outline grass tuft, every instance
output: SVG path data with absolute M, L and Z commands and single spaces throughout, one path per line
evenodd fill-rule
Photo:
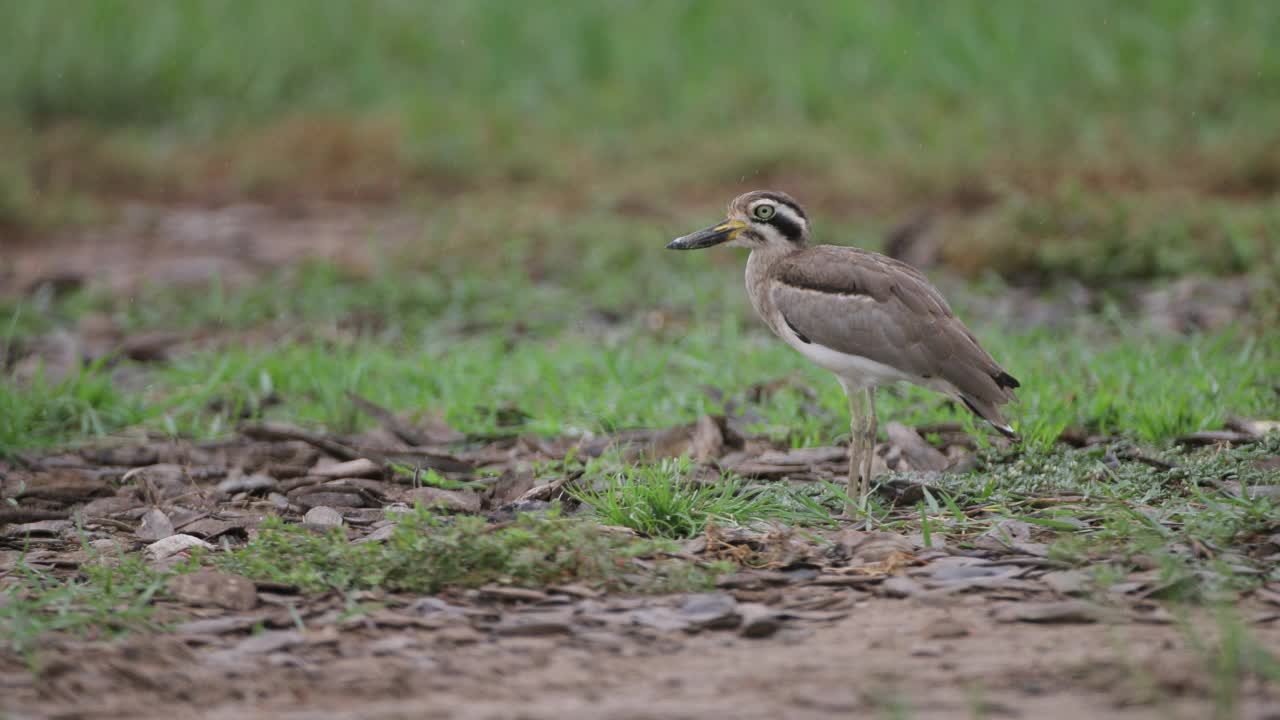
M 630 528 L 648 537 L 687 538 L 701 534 L 709 525 L 728 526 L 744 526 L 759 522 L 775 522 L 800 526 L 828 525 L 832 523 L 830 512 L 811 497 L 788 489 L 785 485 L 749 485 L 739 478 L 723 476 L 717 481 L 706 483 L 688 479 L 692 468 L 688 457 L 665 460 L 655 465 L 630 465 L 615 473 L 606 480 L 603 488 L 579 488 L 571 490 L 572 495 L 586 506 L 595 518 L 606 524 Z
M 677 559 L 651 559 L 667 548 L 663 544 L 606 531 L 596 525 L 562 517 L 555 511 L 545 514 L 522 514 L 510 525 L 489 526 L 483 518 L 465 516 L 445 517 L 420 507 L 401 516 L 391 537 L 381 542 L 350 544 L 340 528 L 321 534 L 271 518 L 263 524 L 260 534 L 243 548 L 211 558 L 219 568 L 255 579 L 292 584 L 307 592 L 371 590 L 435 592 L 451 587 L 475 587 L 496 582 L 526 588 L 573 582 L 613 589 L 652 592 L 671 592 L 712 587 L 718 568 L 697 566 Z
M 150 567 L 140 554 L 105 557 L 92 553 L 94 557 L 80 567 L 78 575 L 70 579 L 57 577 L 47 569 L 21 561 L 0 593 L 0 637 L 7 649 L 20 653 L 35 649 L 37 640 L 46 634 L 67 633 L 89 638 L 112 638 L 134 631 L 158 629 L 152 618 L 152 599 L 163 592 L 167 575 Z

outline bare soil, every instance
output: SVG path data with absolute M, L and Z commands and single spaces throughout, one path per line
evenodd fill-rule
M 691 595 L 602 594 L 585 587 L 515 588 L 496 586 L 423 596 L 366 592 L 351 597 L 299 595 L 294 589 L 232 576 L 190 576 L 156 604 L 157 619 L 175 625 L 170 633 L 133 635 L 116 642 L 54 634 L 27 656 L 0 652 L 3 707 L 14 717 L 584 718 L 1037 717 L 1202 718 L 1224 702 L 1209 667 L 1215 642 L 1212 618 L 1193 617 L 1194 636 L 1153 595 L 1161 589 L 1158 572 L 1139 573 L 1112 589 L 1093 594 L 1087 575 L 1051 560 L 1035 526 L 1006 520 L 1000 536 L 979 537 L 965 547 L 925 546 L 923 539 L 848 527 L 802 534 L 787 531 L 713 530 L 684 544 L 688 558 L 736 557 L 750 567 L 720 580 L 717 591 Z M 176 538 L 240 545 L 269 513 L 309 525 L 341 524 L 352 541 L 375 542 L 397 505 L 427 499 L 502 523 L 517 509 L 536 510 L 562 495 L 562 479 L 533 476 L 520 468 L 563 455 L 570 443 L 517 437 L 463 441 L 435 422 L 422 427 L 388 420 L 399 432 L 446 444 L 410 446 L 385 428 L 354 437 L 319 436 L 276 425 L 247 426 L 234 441 L 201 445 L 163 441 L 131 441 L 24 459 L 1 469 L 3 495 L 17 499 L 0 537 L 0 584 L 21 559 L 54 574 L 72 574 L 87 559 L 82 541 L 103 552 L 143 552 L 159 567 L 181 561 L 186 553 L 163 549 Z M 748 475 L 791 482 L 837 476 L 846 462 L 842 448 L 779 449 L 732 433 L 720 420 L 707 418 L 688 427 L 572 442 L 583 455 L 619 442 L 637 453 L 706 455 L 705 462 L 736 466 Z M 499 480 L 477 494 L 408 487 L 383 465 L 411 455 L 455 480 L 506 467 Z M 1280 653 L 1280 594 L 1267 589 L 1241 602 L 1237 611 L 1261 646 Z M 1248 679 L 1233 691 L 1239 718 L 1275 718 L 1280 711 L 1280 690 Z M 880 461 L 905 467 L 936 460 L 913 430 L 898 427 L 895 442 L 879 447 Z M 375 609 L 352 614 L 349 603 L 377 604 Z
M 692 558 L 733 551 L 764 559 L 766 568 L 726 579 L 708 596 L 633 596 L 560 588 L 512 594 L 495 589 L 445 593 L 435 598 L 369 595 L 384 608 L 352 617 L 338 596 L 308 597 L 260 582 L 236 599 L 197 589 L 160 601 L 156 612 L 176 630 L 112 641 L 53 635 L 28 657 L 0 652 L 0 708 L 13 718 L 169 717 L 398 718 L 820 718 L 833 717 L 990 718 L 1202 718 L 1234 708 L 1228 717 L 1280 719 L 1280 690 L 1249 680 L 1228 698 L 1169 609 L 1148 597 L 1159 585 L 1154 573 L 1132 579 L 1122 591 L 1087 601 L 1082 578 L 1048 560 L 1034 528 L 1010 525 L 1013 544 L 987 537 L 972 549 L 924 548 L 920 540 L 845 529 L 827 534 L 837 552 L 782 532 L 707 537 L 688 546 Z M 721 419 L 707 418 L 687 428 L 635 432 L 591 441 L 461 437 L 436 423 L 404 427 L 384 418 L 383 429 L 357 438 L 304 437 L 279 428 L 250 428 L 230 442 L 198 446 L 139 438 L 0 465 L 0 490 L 19 504 L 0 515 L 0 584 L 20 559 L 70 575 L 85 558 L 71 518 L 78 515 L 96 547 L 138 552 L 179 533 L 210 542 L 244 543 L 268 513 L 299 523 L 337 517 L 355 542 L 390 524 L 386 511 L 423 495 L 386 472 L 390 459 L 426 465 L 453 479 L 471 479 L 480 471 L 506 471 L 483 493 L 449 498 L 453 511 L 487 514 L 493 522 L 559 497 L 560 487 L 527 474 L 529 463 L 621 443 L 648 455 L 692 454 L 709 467 L 728 467 L 759 480 L 799 482 L 842 477 L 846 460 L 842 447 L 786 451 L 740 435 Z M 148 285 L 199 286 L 213 276 L 246 283 L 299 259 L 320 258 L 359 268 L 366 264 L 371 232 L 391 247 L 419 239 L 416 222 L 345 207 L 302 217 L 246 206 L 213 210 L 138 209 L 114 227 L 6 247 L 0 293 L 29 292 L 43 285 L 99 285 L 126 294 Z M 930 471 L 964 458 L 963 436 L 950 446 L 930 448 L 915 429 L 897 427 L 878 454 L 885 467 Z M 1237 610 L 1261 645 L 1280 654 L 1279 593 L 1245 599 Z M 373 471 L 332 471 L 354 458 L 371 460 Z M 1212 648 L 1212 620 L 1193 620 Z M 161 565 L 182 559 L 180 552 L 155 559 Z
M 566 718 L 787 718 L 866 717 L 1203 718 L 1212 716 L 1212 679 L 1174 626 L 1137 623 L 1078 625 L 1005 624 L 992 620 L 989 600 L 974 597 L 938 604 L 875 598 L 855 601 L 847 617 L 833 624 L 790 628 L 767 639 L 749 639 L 717 631 L 662 633 L 638 638 L 603 630 L 555 633 L 548 637 L 513 637 L 475 632 L 465 622 L 433 630 L 414 627 L 322 627 L 301 633 L 279 630 L 260 637 L 287 634 L 278 650 L 238 655 L 196 636 L 139 637 L 116 644 L 57 642 L 40 652 L 47 671 L 34 679 L 17 662 L 5 662 L 6 705 L 13 717 Z M 1280 710 L 1280 695 L 1254 687 L 1239 700 L 1237 718 L 1274 718 Z M 1280 630 L 1273 624 L 1258 627 L 1259 638 L 1272 648 L 1280 647 Z
M 46 284 L 57 290 L 86 286 L 128 295 L 147 287 L 204 288 L 214 277 L 232 287 L 259 280 L 272 271 L 302 261 L 327 261 L 357 273 L 368 271 L 375 250 L 392 253 L 422 239 L 420 220 L 389 210 L 343 205 L 327 205 L 291 212 L 263 205 L 238 204 L 219 207 L 166 207 L 137 204 L 120 207 L 116 220 L 91 228 L 76 228 L 43 238 L 7 242 L 0 267 L 0 295 L 32 291 Z
M 72 228 L 40 239 L 6 240 L 0 258 L 0 298 L 46 290 L 60 292 L 85 286 L 132 299 L 145 288 L 164 287 L 199 290 L 215 278 L 226 287 L 243 286 L 271 277 L 274 272 L 307 261 L 330 262 L 353 277 L 370 277 L 380 261 L 395 260 L 398 266 L 431 268 L 455 253 L 500 253 L 500 239 L 466 239 L 429 233 L 430 212 L 336 203 L 300 205 L 292 208 L 244 203 L 214 207 L 135 204 L 121 205 L 114 220 L 89 228 Z M 1105 302 L 1120 301 L 1150 326 L 1172 332 L 1187 332 L 1225 327 L 1248 315 L 1264 280 L 1243 275 L 1230 277 L 1189 277 L 1169 283 L 1139 283 L 1102 290 L 1071 283 L 1059 297 L 1049 299 L 1036 287 L 1044 278 L 1025 278 L 998 298 L 988 298 L 990 315 L 1026 326 L 1052 325 L 1091 312 Z M 968 272 L 942 252 L 957 240 L 938 219 L 946 213 L 932 210 L 907 214 L 885 237 L 886 252 L 926 270 L 940 264 Z M 957 279 L 944 273 L 934 279 L 947 290 Z M 544 272 L 535 259 L 527 270 L 533 278 Z M 662 245 L 663 237 L 655 237 L 655 247 Z

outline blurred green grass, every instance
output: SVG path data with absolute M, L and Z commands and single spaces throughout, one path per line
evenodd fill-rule
M 764 0 L 686 2 L 570 1 L 530 8 L 496 0 L 424 3 L 389 0 L 200 0 L 180 3 L 92 0 L 66 4 L 13 0 L 0 4 L 0 45 L 7 49 L 0 70 L 0 111 L 11 124 L 39 128 L 68 123 L 145 131 L 148 145 L 212 136 L 298 114 L 381 115 L 406 123 L 406 156 L 440 170 L 466 172 L 489 162 L 524 170 L 558 154 L 605 153 L 616 162 L 633 162 L 656 147 L 688 147 L 731 136 L 740 158 L 785 151 L 812 135 L 849 156 L 883 157 L 929 168 L 958 163 L 974 169 L 996 158 L 1035 165 L 1040 157 L 1086 157 L 1108 162 L 1177 151 L 1179 161 L 1246 148 L 1275 150 L 1274 118 L 1280 108 L 1280 58 L 1271 50 L 1280 28 L 1280 6 L 1268 2 L 1165 0 L 1142 2 L 992 2 L 798 3 L 785 7 Z
M 1280 30 L 1280 6 L 1262 1 L 1020 2 L 771 3 L 758 0 L 564 2 L 527 8 L 496 0 L 421 3 L 392 0 L 196 0 L 181 3 L 93 0 L 64 4 L 11 0 L 0 3 L 0 153 L 0 224 L 38 235 L 64 225 L 104 222 L 122 200 L 216 203 L 250 199 L 288 206 L 319 199 L 364 202 L 423 202 L 434 212 L 467 197 L 470 210 L 507 215 L 556 207 L 560 217 L 585 211 L 654 219 L 723 204 L 732 193 L 756 186 L 783 186 L 824 216 L 824 242 L 848 242 L 836 223 L 883 229 L 920 207 L 943 207 L 971 222 L 955 232 L 945 261 L 969 273 L 1067 275 L 1102 281 L 1202 271 L 1234 274 L 1274 260 L 1279 246 L 1272 204 L 1280 186 L 1280 59 L 1272 48 Z
M 628 427 L 666 427 L 734 406 L 750 430 L 797 447 L 841 443 L 849 431 L 845 399 L 830 375 L 766 333 L 746 304 L 737 267 L 730 277 L 699 262 L 664 279 L 634 286 L 626 276 L 597 272 L 573 288 L 464 274 L 451 283 L 430 275 L 387 274 L 359 283 L 323 265 L 240 292 L 216 288 L 205 295 L 162 290 L 106 305 L 75 295 L 42 310 L 30 303 L 15 305 L 0 349 L 24 348 L 38 332 L 71 326 L 88 312 L 105 312 L 129 332 L 169 329 L 211 337 L 165 364 L 140 366 L 109 356 L 57 378 L 42 376 L 0 385 L 0 454 L 84 440 L 133 428 L 190 438 L 224 437 L 244 418 L 271 418 L 339 432 L 354 432 L 370 424 L 346 395 L 351 391 L 394 410 L 437 413 L 460 430 L 480 435 L 513 431 L 501 423 L 504 408 L 517 407 L 529 417 L 516 429 L 548 436 L 605 433 Z M 993 355 L 1024 383 L 1010 415 L 1030 448 L 1047 449 L 1068 427 L 1160 444 L 1189 431 L 1220 428 L 1229 414 L 1272 419 L 1280 414 L 1280 399 L 1271 386 L 1280 373 L 1280 335 L 1237 327 L 1183 337 L 1148 331 L 1140 318 L 1083 315 L 1053 327 L 1012 327 L 978 294 L 957 294 L 955 305 Z M 900 386 L 878 394 L 882 417 L 912 425 L 959 420 L 980 434 L 986 431 L 943 397 Z M 779 390 L 748 404 L 751 387 L 782 380 Z M 621 303 L 610 313 L 614 293 Z
M 992 147 L 1020 134 L 1071 130 L 1096 139 L 1121 115 L 1138 140 L 1183 142 L 1256 131 L 1280 101 L 1270 90 L 1280 81 L 1280 59 L 1270 49 L 1280 25 L 1280 7 L 1264 2 L 1167 0 L 1127 3 L 988 2 L 798 3 L 786 8 L 762 0 L 689 2 L 571 1 L 538 7 L 515 7 L 501 0 L 432 3 L 336 0 L 206 0 L 178 3 L 142 3 L 135 0 L 86 0 L 68 5 L 12 0 L 0 6 L 0 35 L 9 59 L 0 69 L 0 100 L 7 111 L 35 125 L 70 120 L 208 131 L 298 110 L 398 110 L 412 113 L 425 129 L 503 133 L 539 125 L 605 135 L 639 125 L 709 130 L 726 125 L 839 123 L 872 147 L 904 143 L 912 147 L 968 134 Z
M 484 427 L 474 408 L 499 399 L 536 406 L 535 431 L 551 432 L 686 419 L 711 409 L 695 382 L 682 378 L 664 392 L 649 381 L 673 353 L 690 353 L 685 375 L 728 391 L 787 372 L 809 373 L 801 361 L 745 332 L 738 257 L 654 258 L 662 239 L 714 220 L 732 188 L 781 184 L 813 207 L 819 241 L 877 247 L 884 230 L 920 206 L 958 207 L 943 250 L 945 264 L 977 276 L 989 271 L 1047 281 L 1063 275 L 1106 282 L 1203 272 L 1234 274 L 1277 265 L 1278 112 L 1280 4 L 1257 2 L 803 2 L 567 2 L 529 8 L 495 0 L 433 3 L 329 0 L 197 0 L 181 3 L 93 0 L 67 4 L 0 1 L 0 150 L 14 151 L 0 171 L 0 225 L 94 217 L 77 192 L 101 193 L 108 205 L 138 193 L 160 201 L 312 198 L 330 193 L 358 200 L 402 200 L 431 217 L 410 268 L 431 269 L 420 283 L 386 267 L 372 284 L 308 270 L 294 286 L 167 296 L 107 307 L 123 329 L 250 330 L 296 323 L 298 349 L 211 351 L 163 373 L 147 395 L 116 402 L 102 370 L 92 370 L 70 390 L 6 390 L 11 406 L 50 407 L 14 416 L 6 441 L 37 444 L 144 422 L 202 435 L 225 431 L 229 419 L 205 407 L 219 393 L 224 407 L 249 406 L 264 373 L 291 392 L 285 415 L 336 427 L 354 423 L 337 391 L 354 387 L 392 404 L 409 399 L 397 387 L 436 388 L 412 401 L 441 408 L 470 430 Z M 1185 357 L 1176 341 L 1116 344 L 1128 331 L 1071 350 L 1083 375 L 1056 371 L 1063 339 L 1009 330 L 988 342 L 1053 379 L 1027 401 L 1045 439 L 1069 423 L 1157 438 L 1220 422 L 1223 412 L 1275 412 L 1254 373 L 1274 367 L 1275 345 L 1268 340 L 1199 338 Z M 654 308 L 686 309 L 692 352 L 671 335 L 612 346 L 599 340 L 632 331 L 584 326 Z M 104 305 L 75 298 L 41 314 L 20 301 L 3 307 L 10 339 L 69 324 Z M 798 399 L 780 401 L 777 423 L 796 442 L 830 442 L 843 431 L 838 394 L 830 394 L 832 417 L 805 418 Z M 1174 386 L 1206 346 L 1234 392 Z M 321 337 L 345 317 L 365 346 L 334 352 Z M 758 358 L 725 375 L 712 360 L 727 351 Z M 903 402 L 922 420 L 951 412 L 915 398 Z M 507 343 L 518 333 L 532 334 L 531 351 L 509 359 Z M 406 356 L 446 370 L 426 378 L 401 363 Z M 577 368 L 574 387 L 545 388 L 565 367 Z M 427 342 L 448 344 L 448 354 L 406 355 Z M 1094 389 L 1089 407 L 1066 403 L 1081 387 Z M 1261 362 L 1232 361 L 1240 347 L 1253 347 Z M 1125 410 L 1135 392 L 1157 410 Z M 371 362 L 387 385 L 362 385 Z M 1163 372 L 1150 358 L 1174 357 Z

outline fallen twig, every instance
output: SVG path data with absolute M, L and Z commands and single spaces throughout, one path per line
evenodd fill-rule
M 413 428 L 403 422 L 392 412 L 348 390 L 346 397 L 363 412 L 381 424 L 384 428 L 409 445 L 417 447 L 427 444 L 423 435 Z
M 276 423 L 253 423 L 240 426 L 240 432 L 251 439 L 267 441 L 299 441 L 304 442 L 336 458 L 343 460 L 356 460 L 364 456 L 348 446 L 327 437 L 288 425 Z M 369 458 L 381 463 L 381 459 Z
M 0 524 L 18 524 L 48 520 L 57 520 L 68 519 L 70 515 L 70 510 L 55 511 L 13 508 L 0 509 Z

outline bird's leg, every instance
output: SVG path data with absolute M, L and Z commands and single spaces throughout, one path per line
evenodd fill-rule
M 863 492 L 863 471 L 869 456 L 866 451 L 865 440 L 868 412 L 867 404 L 868 394 L 859 389 L 846 386 L 845 390 L 849 400 L 850 420 L 849 465 L 847 489 L 848 503 L 846 507 L 846 513 L 851 516 L 865 508 L 865 496 Z M 854 504 L 854 497 L 859 497 L 861 509 Z
M 864 432 L 864 455 L 861 473 L 860 500 L 865 510 L 871 488 L 872 470 L 875 456 L 876 438 L 878 423 L 875 406 L 875 387 L 869 387 L 865 390 L 866 404 L 865 402 L 866 412 Z

